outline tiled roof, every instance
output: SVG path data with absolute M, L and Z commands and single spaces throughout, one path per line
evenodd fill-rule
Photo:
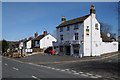
M 90 14 L 88 15 L 87 15 L 77 18 L 66 21 L 57 26 L 56 28 L 68 26 L 67 25 L 77 24 L 75 23 L 81 23 L 87 18 L 91 15 Z

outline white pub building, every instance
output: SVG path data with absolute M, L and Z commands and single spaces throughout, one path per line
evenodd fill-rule
M 71 55 L 75 55 L 80 57 L 87 56 L 99 56 L 104 53 L 107 53 L 114 52 L 118 51 L 118 42 L 112 41 L 113 42 L 106 41 L 108 42 L 103 42 L 103 38 L 101 37 L 100 28 L 100 24 L 96 18 L 96 11 L 94 5 L 91 5 L 90 14 L 83 16 L 79 18 L 72 19 L 67 21 L 66 20 L 65 16 L 63 16 L 61 20 L 62 20 L 62 23 L 56 27 L 57 33 L 57 42 L 55 42 L 53 43 L 54 47 L 54 50 L 57 51 L 62 54 Z

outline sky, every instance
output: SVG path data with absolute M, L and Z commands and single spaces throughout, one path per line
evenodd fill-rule
M 47 30 L 47 31 L 53 35 L 55 35 L 56 28 L 61 22 L 61 18 L 62 16 L 66 16 L 67 21 L 68 20 L 83 16 L 89 14 L 90 8 L 91 8 L 91 4 L 94 4 L 95 6 L 97 18 L 99 22 L 102 22 L 111 25 L 112 32 L 117 33 L 118 31 L 118 23 L 117 2 L 3 2 L 2 5 L 2 35 L 3 39 L 10 40 L 19 40 L 33 36 L 34 36 L 35 31 L 36 33 L 37 31 L 39 35 L 43 33 L 43 31 Z

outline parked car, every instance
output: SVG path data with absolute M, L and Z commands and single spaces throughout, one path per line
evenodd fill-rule
M 53 55 L 55 55 L 55 50 L 54 52 L 53 47 L 49 47 L 43 52 Z

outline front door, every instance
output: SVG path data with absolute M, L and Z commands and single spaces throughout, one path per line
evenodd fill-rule
M 70 55 L 70 46 L 65 46 L 66 54 L 66 55 Z

